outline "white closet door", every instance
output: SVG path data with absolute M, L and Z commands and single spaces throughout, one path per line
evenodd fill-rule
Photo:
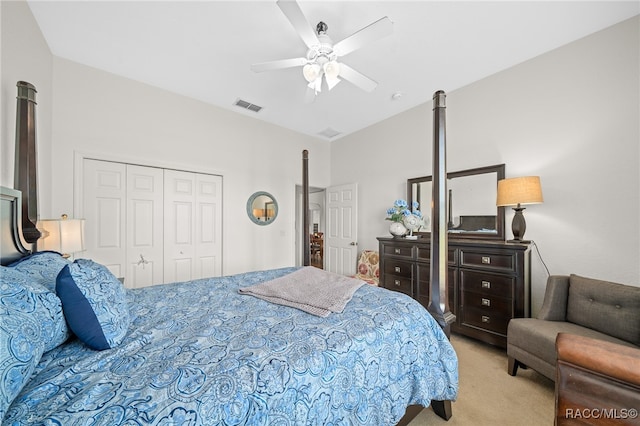
M 196 174 L 196 205 L 195 228 L 195 238 L 196 246 L 195 251 L 196 278 L 212 277 L 222 275 L 222 176 Z
M 83 166 L 83 217 L 86 223 L 85 234 L 85 242 L 86 252 L 78 253 L 78 257 L 89 258 L 108 267 L 113 274 L 118 277 L 124 277 L 126 260 L 125 234 L 126 212 L 126 168 L 124 164 L 104 161 L 85 159 Z
M 221 224 L 222 180 L 220 176 L 207 175 L 171 170 L 164 170 L 164 197 L 165 203 L 164 276 L 165 282 L 184 281 L 213 276 L 221 275 Z
M 188 281 L 196 278 L 194 261 L 195 249 L 195 174 L 171 170 L 164 170 L 165 237 L 164 242 L 164 277 L 166 282 Z
M 163 170 L 159 168 L 127 165 L 127 201 L 126 246 L 127 270 L 125 285 L 131 288 L 136 288 L 163 283 L 163 219 L 164 215 L 163 194 Z

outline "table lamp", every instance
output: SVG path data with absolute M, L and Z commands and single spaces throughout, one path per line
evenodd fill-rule
M 543 202 L 540 180 L 538 176 L 529 176 L 525 177 L 508 178 L 498 181 L 497 198 L 496 206 L 513 206 L 515 212 L 512 223 L 513 240 L 508 240 L 511 242 L 525 243 L 529 242 L 522 239 L 526 229 L 526 223 L 522 212 L 525 208 L 520 205 L 533 204 L 538 204 Z
M 48 219 L 39 221 L 43 236 L 38 241 L 38 251 L 49 250 L 59 252 L 66 258 L 70 257 L 70 254 L 85 250 L 84 245 L 84 219 L 68 219 L 67 215 L 63 214 L 60 219 Z

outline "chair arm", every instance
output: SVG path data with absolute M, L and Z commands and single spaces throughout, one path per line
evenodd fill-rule
M 582 336 L 560 333 L 556 340 L 557 359 L 555 388 L 556 426 L 572 425 L 637 425 L 638 406 L 640 408 L 640 348 L 625 346 Z
M 640 348 L 629 347 L 601 340 L 559 332 L 556 341 L 558 359 L 590 371 L 640 387 Z
M 550 321 L 566 321 L 566 315 L 569 286 L 569 276 L 557 275 L 553 275 L 548 278 L 543 302 L 542 306 L 537 315 L 538 319 Z

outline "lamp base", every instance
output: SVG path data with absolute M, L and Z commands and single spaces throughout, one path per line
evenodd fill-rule
M 512 222 L 512 232 L 514 237 L 514 241 L 521 241 L 520 239 L 524 236 L 526 229 L 526 222 L 522 212 L 525 208 L 520 206 L 520 204 L 516 207 L 512 208 L 515 213 Z
M 511 239 L 513 240 L 508 240 L 505 242 L 510 243 L 517 243 L 528 244 L 532 242 L 531 240 L 527 240 Z

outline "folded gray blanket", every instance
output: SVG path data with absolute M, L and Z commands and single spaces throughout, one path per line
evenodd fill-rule
M 366 282 L 313 267 L 307 266 L 281 277 L 251 286 L 238 289 L 239 293 L 251 295 L 273 303 L 296 308 L 317 316 L 326 317 L 332 312 L 342 312 L 347 304 L 351 299 L 356 290 Z

